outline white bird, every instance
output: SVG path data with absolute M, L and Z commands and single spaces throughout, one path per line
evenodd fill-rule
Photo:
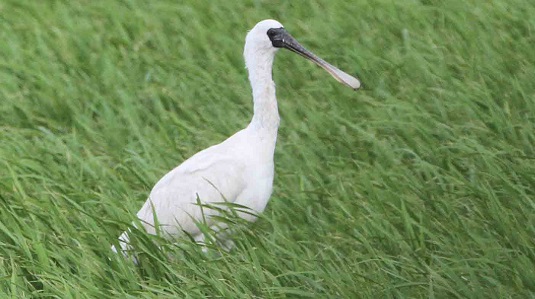
M 197 153 L 169 172 L 156 183 L 143 207 L 138 211 L 137 216 L 147 233 L 156 234 L 155 218 L 164 237 L 174 238 L 186 233 L 193 237 L 198 242 L 204 242 L 204 235 L 196 224 L 203 221 L 216 231 L 225 226 L 210 217 L 219 214 L 217 210 L 202 208 L 198 205 L 198 200 L 203 204 L 211 204 L 223 202 L 229 202 L 249 208 L 254 213 L 237 213 L 241 217 L 249 221 L 256 221 L 256 215 L 264 210 L 271 195 L 274 176 L 274 154 L 279 124 L 279 117 L 274 83 L 272 79 L 272 67 L 275 55 L 279 48 L 286 48 L 314 62 L 328 72 L 338 81 L 356 90 L 361 86 L 359 80 L 334 67 L 301 46 L 283 27 L 277 20 L 262 20 L 246 36 L 244 56 L 252 91 L 254 103 L 254 114 L 250 124 L 221 143 L 210 147 Z M 123 253 L 130 248 L 128 235 L 126 231 L 118 238 Z

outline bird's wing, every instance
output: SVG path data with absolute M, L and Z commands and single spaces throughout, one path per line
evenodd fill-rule
M 171 235 L 175 235 L 185 231 L 192 234 L 198 233 L 198 227 L 194 222 L 206 219 L 211 215 L 218 213 L 214 210 L 199 207 L 199 203 L 234 202 L 238 196 L 245 188 L 245 171 L 246 165 L 233 157 L 218 151 L 214 148 L 210 148 L 193 156 L 182 164 L 165 175 L 155 186 L 151 192 L 149 198 L 137 215 L 148 231 L 154 233 L 154 225 L 156 218 L 162 229 Z M 153 213 L 156 212 L 157 218 Z

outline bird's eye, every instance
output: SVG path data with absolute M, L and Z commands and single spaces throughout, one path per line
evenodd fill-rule
M 279 28 L 271 28 L 267 31 L 267 35 L 271 38 L 273 37 L 282 30 L 285 28 L 281 27 Z
M 267 35 L 270 37 L 273 37 L 276 33 L 275 29 L 273 28 L 272 28 L 267 31 Z

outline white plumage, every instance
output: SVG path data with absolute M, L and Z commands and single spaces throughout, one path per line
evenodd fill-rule
M 254 115 L 250 124 L 221 143 L 208 148 L 197 153 L 172 170 L 158 181 L 150 193 L 149 197 L 137 215 L 147 232 L 154 234 L 156 231 L 154 226 L 155 212 L 162 232 L 169 237 L 176 237 L 186 232 L 199 241 L 203 241 L 203 234 L 195 223 L 206 219 L 208 225 L 215 227 L 219 224 L 209 217 L 218 211 L 198 207 L 197 200 L 207 204 L 226 201 L 248 207 L 255 213 L 261 213 L 265 208 L 271 195 L 274 175 L 274 163 L 273 159 L 279 124 L 279 117 L 275 92 L 275 85 L 272 79 L 272 67 L 275 54 L 279 48 L 287 48 L 310 59 L 325 69 L 339 81 L 355 89 L 360 85 L 358 80 L 333 67 L 304 49 L 285 31 L 280 23 L 274 20 L 265 20 L 260 22 L 247 34 L 244 52 L 244 56 L 252 88 L 254 103 Z M 123 250 L 129 249 L 128 233 L 124 232 L 119 239 Z M 240 217 L 253 222 L 256 217 L 248 213 L 239 213 Z

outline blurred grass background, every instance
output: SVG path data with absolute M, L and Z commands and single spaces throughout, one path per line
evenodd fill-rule
M 357 0 L 279 1 L 59 1 L 1 0 L 0 5 L 0 297 L 115 298 L 499 298 L 535 298 L 535 50 L 535 4 L 530 0 L 372 1 Z M 282 121 L 276 154 L 276 174 L 273 197 L 264 215 L 250 230 L 237 236 L 236 250 L 216 256 L 202 254 L 197 247 L 167 245 L 163 255 L 146 241 L 144 261 L 139 267 L 110 252 L 110 245 L 131 221 L 155 182 L 165 173 L 196 152 L 218 142 L 247 125 L 252 115 L 252 102 L 242 55 L 245 33 L 264 18 L 276 18 L 307 48 L 362 80 L 365 88 L 356 93 L 341 85 L 319 68 L 287 51 L 279 51 L 274 69 Z

